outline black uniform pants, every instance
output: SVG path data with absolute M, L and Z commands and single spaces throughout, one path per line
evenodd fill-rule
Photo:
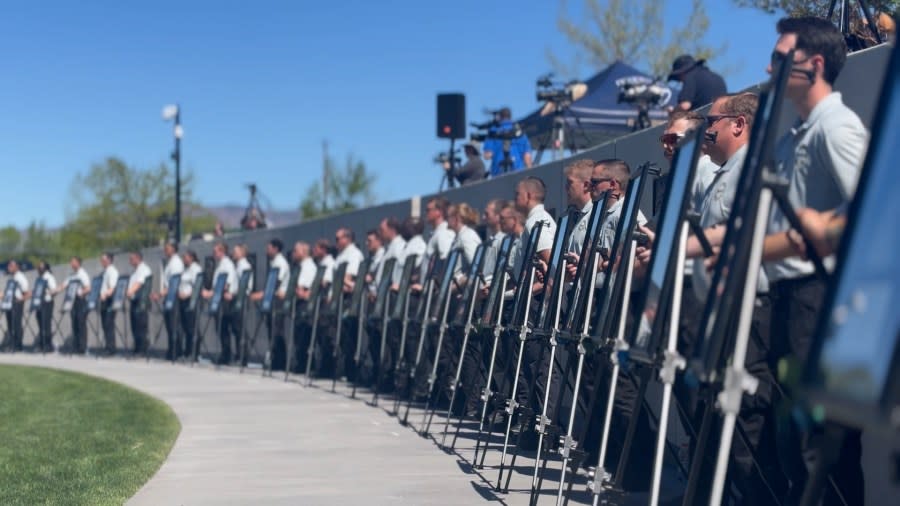
M 180 320 L 183 336 L 183 350 L 179 350 L 179 354 L 189 357 L 193 357 L 195 330 L 195 324 L 196 312 L 189 307 L 188 301 L 182 300 L 179 306 L 180 316 Z
M 218 323 L 218 330 L 220 345 L 219 363 L 229 363 L 232 358 L 231 336 L 232 330 L 233 316 L 231 310 L 231 302 L 223 298 L 220 309 L 221 313 L 220 319 Z
M 798 365 L 805 364 L 823 303 L 827 283 L 813 276 L 780 281 L 772 285 L 771 290 L 773 298 L 772 339 L 781 356 L 789 357 Z M 791 498 L 798 498 L 802 493 L 811 467 L 825 458 L 822 449 L 824 434 L 822 429 L 802 430 L 792 423 L 779 427 L 778 444 L 782 466 L 791 482 Z M 864 478 L 861 465 L 861 433 L 856 430 L 847 430 L 835 466 L 829 471 L 848 504 L 864 504 Z M 842 504 L 830 485 L 826 490 L 824 501 L 825 505 Z
M 36 343 L 36 348 L 42 351 L 52 351 L 52 318 L 54 305 L 54 301 L 43 301 L 37 312 L 39 330 L 38 335 L 38 339 Z
M 106 345 L 106 351 L 114 354 L 116 347 L 116 326 L 115 321 L 117 312 L 112 309 L 112 302 L 110 297 L 101 303 L 101 323 Z
M 239 311 L 229 308 L 227 321 L 228 319 L 229 330 L 234 339 L 233 358 L 240 358 L 242 351 L 243 341 L 245 338 L 243 330 L 244 321 L 243 320 L 243 314 Z M 223 320 L 223 326 L 225 323 Z
M 10 310 L 6 313 L 8 330 L 10 338 L 10 346 L 13 351 L 22 351 L 23 331 L 23 323 L 24 301 L 14 301 Z
M 138 354 L 145 352 L 147 347 L 148 317 L 147 311 L 142 309 L 139 303 L 133 302 L 130 308 L 130 321 L 132 333 L 134 340 L 134 352 Z
M 166 357 L 173 360 L 178 354 L 177 348 L 178 346 L 177 332 L 178 334 L 177 318 L 179 315 L 179 311 L 180 301 L 176 300 L 173 306 L 170 310 L 163 310 L 162 314 L 163 318 L 163 321 L 167 336 L 167 350 Z
M 71 324 L 73 336 L 73 349 L 75 353 L 85 353 L 87 348 L 87 325 L 86 303 L 83 297 L 78 296 L 74 299 L 71 311 Z

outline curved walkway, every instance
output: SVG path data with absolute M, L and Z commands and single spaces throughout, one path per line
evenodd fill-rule
M 236 370 L 219 370 L 153 361 L 75 357 L 2 354 L 0 363 L 40 366 L 77 371 L 123 383 L 161 399 L 174 409 L 183 428 L 168 458 L 153 478 L 128 502 L 134 505 L 258 504 L 311 505 L 386 505 L 390 504 L 449 505 L 483 503 L 485 498 L 495 500 L 480 475 L 462 473 L 459 457 L 443 454 L 434 443 L 401 426 L 383 410 L 367 406 L 359 399 L 350 399 L 339 386 L 337 395 L 324 388 L 331 385 L 322 380 L 322 388 L 306 388 L 274 378 L 261 378 L 258 369 L 239 374 Z M 511 502 L 527 500 L 527 494 Z

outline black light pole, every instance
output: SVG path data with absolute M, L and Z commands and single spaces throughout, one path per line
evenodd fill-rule
M 180 169 L 180 144 L 183 132 L 180 122 L 180 106 L 177 104 L 164 106 L 162 114 L 164 120 L 170 120 L 174 119 L 174 127 L 173 131 L 175 140 L 175 148 L 171 155 L 172 160 L 175 162 L 175 191 L 174 240 L 176 244 L 179 244 L 182 236 L 181 221 L 181 192 Z

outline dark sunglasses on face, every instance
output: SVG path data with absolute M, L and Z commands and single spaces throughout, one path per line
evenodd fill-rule
M 664 134 L 660 137 L 660 142 L 664 145 L 671 146 L 675 146 L 679 141 L 685 137 L 685 133 L 670 133 Z
M 777 51 L 773 50 L 771 54 L 770 61 L 772 68 L 775 69 L 781 65 L 783 61 L 787 58 L 787 54 Z M 793 63 L 794 65 L 806 62 L 812 57 L 808 56 L 798 60 L 794 60 Z
M 593 187 L 605 182 L 611 182 L 613 178 L 591 178 L 590 181 L 591 186 Z
M 707 127 L 712 127 L 715 123 L 724 118 L 735 118 L 740 117 L 740 115 L 728 114 L 722 115 L 707 115 L 706 118 Z

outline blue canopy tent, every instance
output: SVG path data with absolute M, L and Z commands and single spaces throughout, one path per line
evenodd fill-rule
M 543 149 L 554 150 L 553 139 L 554 121 L 563 122 L 566 126 L 565 135 L 566 150 L 573 145 L 579 150 L 591 147 L 631 132 L 638 117 L 638 108 L 628 103 L 619 103 L 620 90 L 616 83 L 617 80 L 634 77 L 652 81 L 652 77 L 619 60 L 612 64 L 585 82 L 588 88 L 586 95 L 575 101 L 560 113 L 541 116 L 541 109 L 537 110 L 519 121 L 520 126 L 528 136 L 535 151 Z M 654 123 L 667 121 L 667 113 L 659 107 L 649 109 L 650 121 Z

